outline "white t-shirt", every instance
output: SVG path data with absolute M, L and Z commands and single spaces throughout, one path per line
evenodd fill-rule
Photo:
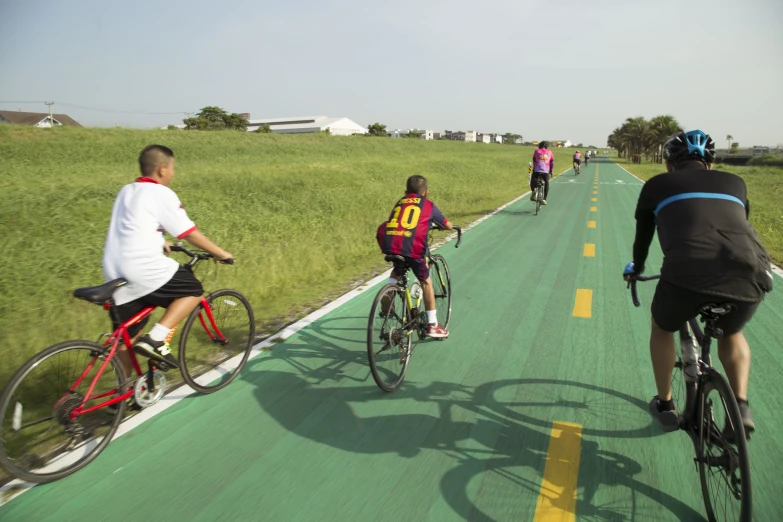
M 115 304 L 120 305 L 152 293 L 167 283 L 179 269 L 179 263 L 165 255 L 163 250 L 164 242 L 163 230 L 178 238 L 183 238 L 195 230 L 196 226 L 188 217 L 177 196 L 172 190 L 149 178 L 142 177 L 122 188 L 115 201 L 106 239 L 102 264 L 106 282 L 120 277 L 127 280 L 128 284 L 121 287 L 114 293 Z

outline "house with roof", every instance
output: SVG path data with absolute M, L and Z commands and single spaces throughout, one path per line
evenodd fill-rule
M 247 131 L 252 132 L 264 125 L 269 125 L 272 132 L 283 134 L 312 133 L 328 130 L 331 135 L 342 135 L 365 134 L 368 132 L 367 128 L 360 125 L 345 117 L 339 117 L 335 118 L 324 116 L 307 116 L 303 117 L 275 118 L 252 119 L 248 121 Z
M 41 128 L 49 128 L 53 126 L 62 126 L 83 127 L 81 125 L 66 114 L 53 114 L 51 118 L 49 113 L 39 113 L 16 111 L 10 111 L 0 110 L 0 124 L 7 124 L 38 127 Z

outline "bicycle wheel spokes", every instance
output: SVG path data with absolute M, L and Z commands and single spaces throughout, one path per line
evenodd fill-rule
M 436 309 L 439 324 L 445 328 L 449 325 L 452 303 L 452 292 L 450 274 L 447 264 L 443 256 L 435 254 L 431 257 L 432 263 L 430 270 L 430 275 L 433 285 L 436 302 Z
M 235 379 L 248 359 L 252 347 L 255 334 L 255 326 L 253 310 L 248 301 L 242 294 L 233 290 L 220 290 L 209 295 L 207 300 L 215 325 L 210 320 L 208 311 L 200 307 L 189 316 L 180 338 L 179 355 L 183 379 L 194 389 L 202 393 L 211 393 L 226 386 Z
M 704 500 L 709 520 L 722 521 L 750 521 L 751 517 L 750 467 L 748 457 L 746 440 L 742 437 L 737 437 L 736 444 L 730 444 L 724 435 L 724 426 L 741 426 L 741 417 L 728 384 L 722 376 L 715 378 L 715 371 L 705 387 L 700 403 L 700 417 L 702 421 L 700 432 L 700 441 L 701 450 L 699 466 Z
M 412 336 L 415 327 L 408 328 L 407 322 L 408 311 L 404 293 L 397 285 L 388 284 L 379 291 L 372 306 L 369 320 L 367 344 L 369 363 L 373 377 L 377 385 L 385 391 L 392 391 L 397 388 L 402 381 L 408 366 Z
M 42 352 L 25 364 L 11 379 L 0 397 L 0 464 L 13 476 L 32 482 L 47 482 L 61 478 L 81 468 L 97 456 L 108 443 L 119 424 L 125 409 L 124 401 L 118 404 L 114 411 L 103 408 L 72 418 L 71 412 L 82 404 L 89 388 L 95 379 L 103 362 L 103 347 L 87 341 L 72 341 L 56 345 Z M 123 375 L 116 357 L 112 359 L 97 380 L 89 399 L 84 405 L 83 409 L 98 405 L 124 392 Z

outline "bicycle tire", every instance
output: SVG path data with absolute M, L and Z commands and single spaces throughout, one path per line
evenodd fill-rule
M 750 467 L 747 444 L 740 413 L 735 397 L 726 378 L 711 367 L 705 372 L 700 389 L 698 420 L 700 422 L 697 454 L 703 498 L 709 521 L 719 521 L 726 520 L 746 522 L 752 520 L 752 501 Z M 717 517 L 715 513 L 715 500 L 711 494 L 715 488 L 710 488 L 710 477 L 720 479 L 724 477 L 712 477 L 712 468 L 718 467 L 720 472 L 725 472 L 724 466 L 709 466 L 706 459 L 728 459 L 730 465 L 734 465 L 731 471 L 731 487 L 739 496 L 739 514 L 726 517 Z M 735 430 L 736 445 L 732 445 L 725 441 L 722 435 L 722 428 L 714 419 L 715 410 L 712 405 L 712 401 L 708 401 L 708 395 L 713 391 L 718 394 L 719 400 L 718 409 L 722 408 Z M 711 450 L 717 450 L 721 454 L 716 456 Z M 725 493 L 731 494 L 730 490 Z M 738 472 L 738 477 L 734 472 Z
M 202 394 L 212 393 L 229 385 L 240 373 L 249 358 L 255 336 L 255 322 L 253 310 L 247 298 L 239 292 L 231 289 L 222 289 L 209 294 L 206 299 L 210 306 L 217 326 L 228 343 L 223 344 L 211 338 L 200 323 L 198 328 L 192 327 L 200 315 L 211 331 L 212 327 L 208 318 L 203 312 L 203 305 L 199 305 L 189 316 L 182 331 L 179 346 L 180 371 L 185 382 L 192 388 Z M 236 326 L 234 320 L 241 321 Z M 213 348 L 220 345 L 218 351 Z M 246 317 L 241 311 L 246 311 Z
M 87 366 L 78 366 L 79 353 L 73 366 L 79 369 L 72 381 L 65 385 L 70 379 L 61 381 L 65 390 L 41 398 L 42 386 L 34 381 L 33 371 L 38 370 L 42 372 L 52 368 L 52 363 L 46 365 L 40 364 L 61 353 L 72 350 L 87 350 L 89 360 L 106 354 L 107 350 L 99 344 L 90 341 L 74 340 L 56 344 L 38 353 L 15 372 L 0 395 L 0 466 L 13 477 L 32 483 L 46 483 L 61 479 L 81 469 L 94 460 L 108 445 L 115 433 L 125 413 L 126 401 L 118 401 L 116 412 L 112 414 L 104 408 L 78 417 L 96 420 L 103 419 L 110 422 L 79 427 L 91 436 L 100 426 L 108 426 L 100 441 L 90 447 L 93 438 L 85 439 L 83 435 L 68 435 L 62 421 L 70 411 L 66 409 L 58 410 L 57 404 L 67 403 L 64 393 L 70 389 L 87 390 L 94 378 L 93 371 L 97 372 L 100 367 L 99 359 L 79 386 L 73 386 Z M 20 455 L 15 458 L 9 454 L 9 445 L 24 444 L 23 450 L 31 446 L 23 439 L 9 440 L 8 436 L 13 431 L 22 431 L 14 425 L 20 422 L 28 411 L 50 416 L 49 418 L 28 423 L 27 428 L 35 427 L 39 430 L 50 424 L 43 434 L 49 434 L 52 430 L 65 435 L 70 440 L 65 447 L 53 446 L 49 437 L 44 441 L 50 444 L 39 449 L 44 454 L 34 454 L 31 447 L 29 454 Z M 112 357 L 109 363 L 117 379 L 112 379 L 106 371 L 100 377 L 107 376 L 106 384 L 110 386 L 116 385 L 117 394 L 122 395 L 126 390 L 124 370 L 117 357 Z M 30 389 L 45 402 L 43 406 L 30 408 L 28 400 L 23 410 L 21 402 L 25 389 L 20 387 L 29 375 Z M 58 461 L 66 465 L 58 471 L 43 471 Z M 57 366 L 56 389 L 60 384 L 61 366 Z M 10 415 L 9 408 L 13 399 L 17 399 Z M 22 462 L 29 465 L 35 469 L 23 469 Z M 75 406 L 82 400 L 76 397 L 74 402 L 69 403 Z M 54 396 L 62 396 L 53 403 L 50 402 Z M 72 447 L 77 436 L 81 442 Z M 68 354 L 68 364 L 72 359 L 74 354 Z M 77 449 L 84 455 L 79 459 Z M 45 382 L 52 382 L 48 376 Z M 109 399 L 96 399 L 102 402 Z M 74 457 L 78 459 L 70 464 Z
M 436 310 L 439 324 L 443 327 L 447 329 L 450 321 L 453 300 L 450 273 L 447 262 L 443 256 L 439 254 L 431 255 L 432 265 L 436 270 L 430 271 L 435 295 L 436 305 Z
M 380 389 L 386 392 L 392 392 L 397 389 L 404 379 L 409 365 L 413 331 L 405 328 L 406 324 L 410 319 L 410 314 L 405 297 L 404 291 L 396 284 L 386 284 L 379 291 L 374 300 L 369 317 L 367 342 L 368 360 L 373 378 Z M 382 299 L 386 296 L 390 296 L 391 301 L 388 306 L 387 312 L 383 314 Z M 396 327 L 392 326 L 394 320 L 398 321 Z

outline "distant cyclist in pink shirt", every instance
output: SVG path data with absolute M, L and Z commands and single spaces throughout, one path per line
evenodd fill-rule
M 535 186 L 538 178 L 543 179 L 545 187 L 544 190 L 544 199 L 541 203 L 546 205 L 546 199 L 548 195 L 550 174 L 552 174 L 554 166 L 554 156 L 551 150 L 548 149 L 549 144 L 546 140 L 539 143 L 539 148 L 533 153 L 533 173 L 531 177 L 531 201 L 534 201 Z

